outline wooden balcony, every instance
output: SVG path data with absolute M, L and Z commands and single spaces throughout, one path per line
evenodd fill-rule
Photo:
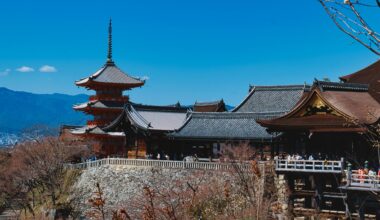
M 123 96 L 107 95 L 93 95 L 89 97 L 89 100 L 92 101 L 100 100 L 107 101 L 111 101 L 128 102 L 129 100 L 129 96 Z
M 357 169 L 352 171 L 346 171 L 347 177 L 347 181 L 346 186 L 340 187 L 343 189 L 350 190 L 367 191 L 371 191 L 380 192 L 380 176 L 376 174 L 372 175 L 360 174 Z
M 290 172 L 311 173 L 326 173 L 341 174 L 343 171 L 343 161 L 333 161 L 329 160 L 325 161 L 321 160 L 285 160 L 277 159 L 279 160 L 275 160 L 275 168 L 276 172 Z

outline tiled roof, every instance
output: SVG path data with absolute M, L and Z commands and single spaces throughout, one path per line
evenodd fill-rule
M 259 86 L 251 87 L 248 96 L 244 99 L 242 103 L 232 110 L 234 112 L 252 112 L 256 113 L 275 112 L 281 112 L 285 113 L 290 111 L 296 104 L 301 98 L 304 93 L 309 87 L 305 85 L 289 85 L 287 86 Z
M 360 83 L 369 84 L 369 92 L 379 103 L 380 101 L 380 60 L 377 60 L 377 61 L 361 70 L 358 71 L 354 73 L 344 76 L 340 77 L 341 80 L 346 83 Z
M 112 131 L 120 125 L 124 121 L 128 121 L 135 127 L 144 131 L 152 130 L 159 131 L 172 131 L 181 127 L 186 120 L 188 110 L 187 108 L 174 106 L 175 107 L 165 106 L 154 106 L 148 105 L 132 104 L 130 103 L 125 106 L 123 113 L 116 119 L 106 127 L 103 129 L 107 131 Z
M 83 109 L 88 107 L 95 108 L 117 109 L 121 109 L 124 107 L 124 103 L 116 101 L 101 101 L 97 100 L 99 101 L 92 101 L 80 104 L 74 106 L 74 109 L 79 110 L 79 109 Z
M 368 91 L 368 86 L 362 84 L 329 82 L 319 81 L 316 80 L 313 85 L 310 92 L 288 113 L 280 117 L 268 120 L 258 120 L 259 123 L 273 130 L 281 131 L 292 130 L 316 130 L 339 131 L 355 129 L 358 127 L 357 123 L 362 124 L 370 124 L 377 123 L 380 118 L 380 104 L 372 97 Z M 324 104 L 323 108 L 328 110 L 321 109 L 322 114 L 318 114 L 318 107 L 311 106 L 310 101 L 316 97 L 321 100 Z M 317 108 L 317 112 L 310 111 L 310 114 L 305 114 L 305 108 L 307 110 L 310 106 L 313 108 Z
M 150 130 L 160 130 L 169 131 L 177 129 L 182 126 L 186 119 L 187 112 L 185 112 L 181 109 L 176 111 L 176 107 L 170 109 L 167 107 L 162 107 L 161 111 L 158 106 L 157 109 L 154 110 L 144 109 L 140 107 L 135 108 L 131 105 L 126 108 L 128 117 L 138 126 Z
M 122 132 L 107 132 L 100 128 L 96 126 L 97 127 L 91 127 L 85 126 L 83 127 L 75 128 L 71 129 L 71 133 L 74 134 L 80 135 L 89 134 L 101 135 L 116 136 L 122 137 L 126 135 Z
M 222 112 L 226 111 L 225 103 L 224 103 L 223 99 L 221 100 L 210 102 L 195 102 L 194 107 L 193 105 L 193 110 L 196 112 Z
M 329 82 L 325 81 L 321 81 L 315 80 L 316 87 L 317 85 L 321 91 L 329 90 L 342 91 L 362 91 L 367 92 L 369 87 L 369 85 L 368 84 L 350 83 Z
M 130 103 L 131 106 L 133 106 L 133 108 L 139 111 L 157 111 L 166 112 L 164 111 L 173 112 L 181 112 L 186 113 L 189 109 L 188 107 L 182 106 L 178 103 L 173 105 L 160 106 L 154 105 L 149 105 L 133 103 Z
M 145 83 L 142 80 L 129 76 L 116 66 L 115 64 L 111 63 L 106 63 L 102 68 L 93 74 L 89 77 L 76 81 L 76 85 L 81 86 L 86 86 L 88 87 L 92 82 L 99 83 L 114 84 L 125 85 L 131 87 L 136 87 L 141 86 Z
M 256 119 L 268 119 L 280 116 L 274 113 L 270 114 L 252 113 L 233 113 L 229 112 L 219 113 L 201 113 L 193 112 L 183 126 L 175 132 L 170 135 L 171 137 L 181 139 L 199 139 L 228 140 L 233 139 L 242 140 L 265 139 L 270 139 L 274 137 L 268 133 L 265 128 L 256 123 Z

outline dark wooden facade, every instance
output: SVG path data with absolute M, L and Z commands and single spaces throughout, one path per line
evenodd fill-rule
M 376 214 L 376 210 L 380 208 L 379 203 L 371 197 L 370 190 L 350 190 L 344 187 L 352 169 L 373 169 L 377 171 L 379 167 L 376 149 L 366 140 L 367 125 L 377 124 L 380 117 L 380 105 L 371 95 L 368 90 L 368 85 L 364 84 L 336 83 L 315 81 L 311 89 L 290 112 L 280 117 L 268 120 L 259 120 L 257 122 L 272 132 L 282 132 L 282 149 L 275 149 L 278 156 L 276 163 L 277 172 L 284 175 L 288 183 L 290 192 L 289 204 L 290 209 L 293 213 L 303 215 L 307 212 L 317 215 L 323 212 L 328 213 L 339 212 L 347 216 L 351 213 L 357 213 L 361 219 L 365 219 L 365 214 Z M 299 157 L 295 159 L 289 156 L 295 154 Z

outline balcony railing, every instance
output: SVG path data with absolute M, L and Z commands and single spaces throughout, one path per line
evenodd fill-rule
M 252 165 L 249 163 L 230 163 L 208 162 L 193 162 L 166 160 L 137 159 L 117 158 L 106 158 L 93 161 L 88 161 L 83 163 L 71 164 L 67 164 L 64 166 L 68 169 L 84 169 L 100 167 L 106 165 L 130 166 L 137 167 L 154 167 L 158 168 L 179 169 L 190 169 L 213 170 L 231 170 L 238 169 L 242 171 L 250 172 L 252 169 Z M 260 163 L 258 164 L 261 171 L 263 172 L 265 163 Z
M 87 121 L 87 125 L 90 126 L 103 126 L 111 122 L 113 120 L 102 120 L 98 119 L 100 120 L 91 120 Z
M 279 160 L 275 160 L 275 168 L 277 172 L 295 172 L 316 173 L 342 173 L 343 169 L 343 161 L 319 160 L 287 160 L 277 159 Z
M 128 102 L 129 100 L 129 96 L 124 96 L 108 95 L 93 95 L 89 97 L 89 100 L 92 101 L 100 100 L 113 101 Z
M 345 187 L 344 188 L 352 190 L 371 191 L 380 191 L 380 175 L 374 174 L 376 175 L 371 175 L 359 173 L 359 171 L 358 170 L 354 170 L 352 171 L 347 171 L 347 183 Z

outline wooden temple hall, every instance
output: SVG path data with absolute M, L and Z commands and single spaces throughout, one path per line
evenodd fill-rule
M 75 105 L 74 109 L 94 116 L 85 126 L 64 127 L 64 137 L 87 139 L 95 142 L 94 151 L 98 157 L 115 156 L 135 158 L 182 160 L 187 156 L 195 156 L 205 160 L 218 159 L 226 148 L 248 146 L 256 152 L 250 158 L 259 160 L 274 161 L 275 171 L 286 180 L 290 190 L 289 207 L 295 213 L 325 213 L 331 217 L 352 217 L 369 218 L 377 215 L 380 219 L 378 198 L 373 192 L 380 193 L 379 168 L 378 130 L 380 114 L 380 60 L 360 71 L 340 78 L 341 82 L 329 82 L 316 80 L 310 85 L 256 86 L 249 86 L 248 94 L 236 108 L 228 110 L 223 100 L 212 102 L 197 102 L 190 106 L 184 106 L 179 103 L 173 105 L 161 106 L 134 103 L 125 92 L 144 85 L 145 81 L 130 76 L 116 65 L 112 57 L 112 29 L 110 21 L 108 40 L 108 51 L 107 60 L 103 67 L 88 77 L 78 80 L 75 84 L 96 92 L 86 103 Z M 356 216 L 348 216 L 354 212 Z

